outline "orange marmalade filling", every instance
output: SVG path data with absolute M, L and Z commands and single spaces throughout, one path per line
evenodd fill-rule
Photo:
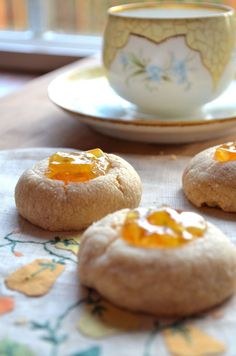
M 214 158 L 219 161 L 221 162 L 225 162 L 232 161 L 236 160 L 236 142 L 228 142 L 230 143 L 223 144 L 217 147 L 215 151 Z
M 164 207 L 154 211 L 148 211 L 145 209 L 139 209 L 131 211 L 127 214 L 126 219 L 123 225 L 121 234 L 124 240 L 125 240 L 129 243 L 138 247 L 151 248 L 172 248 L 181 246 L 204 235 L 207 227 L 205 220 L 199 214 L 188 212 L 178 212 L 172 208 Z
M 106 155 L 100 149 L 96 148 L 88 151 L 76 153 L 76 152 L 69 153 L 65 152 L 58 152 L 52 155 L 49 159 L 48 169 L 45 174 L 48 178 L 56 180 L 61 180 L 66 184 L 69 182 L 82 182 L 90 180 L 95 178 L 99 176 L 105 175 L 109 167 L 109 161 Z

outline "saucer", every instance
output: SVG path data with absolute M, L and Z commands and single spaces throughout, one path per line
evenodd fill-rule
M 102 67 L 93 66 L 85 69 L 76 69 L 62 74 L 53 80 L 48 87 L 48 93 L 51 101 L 61 108 L 74 116 L 80 121 L 90 126 L 101 133 L 114 137 L 135 141 L 154 143 L 183 143 L 199 141 L 210 139 L 233 133 L 231 132 L 236 129 L 236 80 L 232 82 L 228 88 L 219 98 L 204 106 L 199 116 L 195 116 L 184 118 L 164 118 L 157 115 L 151 115 L 138 111 L 137 107 L 118 96 L 109 85 Z

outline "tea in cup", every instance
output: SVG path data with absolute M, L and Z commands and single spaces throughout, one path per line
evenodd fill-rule
M 204 105 L 218 97 L 229 85 L 234 78 L 236 69 L 236 27 L 234 10 L 228 6 L 216 4 L 182 3 L 138 3 L 113 7 L 108 10 L 108 20 L 104 36 L 103 55 L 103 62 L 107 72 L 108 80 L 111 86 L 121 97 L 138 106 L 139 110 L 148 113 L 171 117 L 187 116 L 199 112 Z

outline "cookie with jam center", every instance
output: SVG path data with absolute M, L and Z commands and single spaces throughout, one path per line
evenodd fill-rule
M 20 215 L 32 223 L 44 229 L 54 231 L 68 231 L 79 230 L 87 227 L 92 223 L 100 219 L 110 213 L 123 208 L 131 208 L 139 206 L 142 190 L 140 178 L 134 168 L 126 161 L 120 157 L 112 154 L 107 154 L 98 149 L 94 149 L 86 152 L 58 152 L 50 157 L 38 162 L 31 168 L 25 171 L 20 178 L 15 189 L 15 202 Z
M 236 286 L 236 249 L 227 237 L 216 227 L 197 214 L 189 212 L 179 212 L 169 208 L 149 209 L 144 208 L 140 209 L 124 209 L 109 215 L 89 227 L 82 236 L 79 253 L 79 271 L 80 281 L 83 285 L 95 289 L 108 300 L 118 306 L 134 311 L 150 313 L 160 317 L 183 317 L 202 312 L 221 303 L 234 293 Z

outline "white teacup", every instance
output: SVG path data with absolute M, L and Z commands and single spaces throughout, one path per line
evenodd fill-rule
M 234 10 L 227 6 L 215 4 L 209 4 L 189 3 L 185 4 L 167 3 L 141 3 L 112 7 L 108 12 L 108 21 L 104 36 L 103 59 L 110 85 L 121 97 L 137 105 L 141 111 L 171 117 L 192 115 L 200 110 L 203 105 L 218 97 L 227 87 L 233 79 L 236 71 L 236 28 Z

